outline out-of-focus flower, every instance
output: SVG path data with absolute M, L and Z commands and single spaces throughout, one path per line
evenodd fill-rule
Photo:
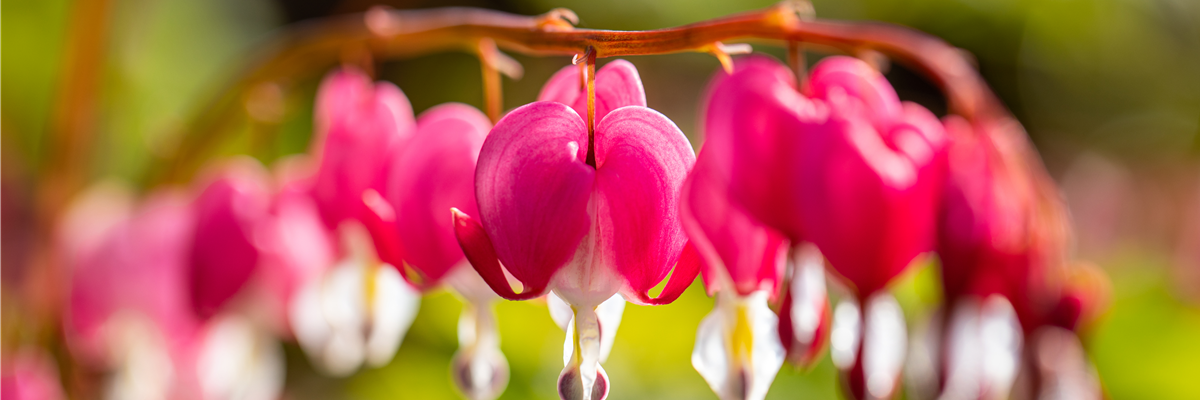
M 446 282 L 469 303 L 460 322 L 460 346 L 453 363 L 455 382 L 468 398 L 480 400 L 497 398 L 507 383 L 507 364 L 499 350 L 499 338 L 491 304 L 498 298 L 468 264 L 455 237 L 450 209 L 454 208 L 477 215 L 475 188 L 475 166 L 484 140 L 492 124 L 479 110 L 462 104 L 444 104 L 428 110 L 418 118 L 415 133 L 394 156 L 386 172 L 385 197 L 373 192 L 363 198 L 367 205 L 366 226 L 370 229 L 381 259 L 395 267 L 411 283 L 425 290 Z
M 315 129 L 312 153 L 319 156 L 316 172 L 310 177 L 295 172 L 284 178 L 274 215 L 274 234 L 269 235 L 278 266 L 276 275 L 290 278 L 292 282 L 276 292 L 283 295 L 291 330 L 311 360 L 323 371 L 335 375 L 349 375 L 364 363 L 379 367 L 391 360 L 416 314 L 421 295 L 402 279 L 398 269 L 387 266 L 384 262 L 397 262 L 385 246 L 377 248 L 372 239 L 366 228 L 379 220 L 378 216 L 368 210 L 363 198 L 373 198 L 380 204 L 379 193 L 384 191 L 389 164 L 413 134 L 415 126 L 411 105 L 399 88 L 388 82 L 373 83 L 367 75 L 350 68 L 344 68 L 326 75 L 317 94 L 315 110 Z M 324 223 L 322 228 L 313 224 L 314 209 Z M 295 254 L 311 254 L 305 258 L 288 256 Z
M 682 189 L 681 214 L 682 226 L 704 262 L 702 274 L 708 293 L 718 295 L 715 309 L 701 322 L 692 359 L 693 365 L 721 399 L 763 399 L 784 359 L 785 351 L 778 334 L 779 318 L 768 307 L 767 302 L 776 298 L 785 273 L 788 242 L 781 234 L 751 217 L 740 204 L 731 201 L 729 195 L 731 154 L 728 146 L 737 134 L 719 122 L 707 124 L 707 141 Z M 722 73 L 709 91 L 721 94 L 726 90 L 720 83 L 736 82 L 737 77 L 725 79 Z M 735 75 L 746 73 L 747 63 L 739 62 Z M 723 106 L 721 99 L 711 99 L 709 105 Z M 725 116 L 718 110 L 715 115 L 718 119 Z
M 281 350 L 265 326 L 243 323 L 244 329 L 259 338 L 252 347 L 211 340 L 213 332 L 243 311 L 223 304 L 237 295 L 250 277 L 235 277 L 239 284 L 228 285 L 229 267 L 236 273 L 252 275 L 257 272 L 257 250 L 254 240 L 258 217 L 247 217 L 245 192 L 239 192 L 237 179 L 248 179 L 227 168 L 193 201 L 178 191 L 157 191 L 93 240 L 79 235 L 83 243 L 64 243 L 67 252 L 74 251 L 68 309 L 65 315 L 64 331 L 72 351 L 87 367 L 110 372 L 104 386 L 107 398 L 166 399 L 273 399 L 283 386 L 283 360 Z M 232 362 L 238 364 L 237 376 L 256 376 L 251 380 L 221 379 L 204 366 Z M 223 253 L 229 240 L 237 240 L 243 252 Z M 209 301 L 206 315 L 198 315 L 196 298 Z M 96 202 L 86 199 L 80 202 L 82 209 L 91 210 Z M 214 254 L 195 257 L 206 245 Z M 253 259 L 238 258 L 247 254 L 256 255 Z M 198 218 L 205 215 L 213 217 L 203 221 Z M 67 227 L 76 224 L 68 219 Z
M 0 376 L 0 397 L 9 400 L 59 400 L 65 398 L 57 369 L 52 359 L 40 349 L 34 348 L 24 348 L 12 353 L 6 354 L 3 365 L 3 372 Z
M 199 317 L 206 319 L 214 315 L 248 283 L 257 270 L 260 262 L 260 249 L 256 239 L 256 232 L 268 215 L 271 195 L 268 188 L 266 171 L 255 160 L 237 159 L 219 168 L 204 186 L 193 203 L 195 228 L 189 255 L 189 280 L 192 306 Z
M 315 137 L 312 153 L 320 156 L 319 165 L 312 188 L 313 194 L 325 222 L 332 229 L 345 220 L 358 218 L 362 212 L 362 193 L 369 188 L 383 192 L 382 173 L 388 164 L 388 157 L 411 136 L 415 126 L 411 105 L 399 88 L 388 82 L 372 83 L 368 76 L 357 70 L 345 68 L 329 74 L 323 81 L 317 95 L 315 114 Z
M 841 340 L 856 360 L 843 366 L 849 369 L 851 393 L 855 398 L 887 398 L 893 394 L 903 354 L 904 323 L 898 308 L 881 291 L 921 253 L 932 249 L 933 230 L 944 165 L 944 131 L 936 116 L 917 104 L 900 102 L 887 80 L 865 62 L 849 57 L 829 57 L 814 67 L 804 93 L 797 92 L 787 68 L 769 59 L 751 59 L 741 72 L 724 79 L 709 101 L 708 132 L 737 132 L 739 140 L 730 140 L 731 196 L 756 218 L 786 234 L 793 242 L 808 241 L 814 243 L 842 279 L 851 286 L 858 300 L 835 314 L 833 334 L 855 330 L 854 340 Z M 838 315 L 859 318 L 854 324 L 846 321 L 838 329 Z M 865 304 L 865 312 L 858 312 L 858 303 Z
M 539 101 L 518 108 L 499 121 L 483 144 L 476 175 L 476 191 L 480 220 L 456 210 L 456 234 L 468 259 L 487 283 L 499 296 L 514 300 L 529 299 L 552 290 L 575 310 L 576 348 L 573 359 L 560 376 L 559 391 L 562 398 L 604 398 L 608 383 L 599 366 L 601 328 L 595 308 L 619 292 L 628 300 L 643 304 L 670 303 L 692 282 L 698 269 L 692 256 L 680 257 L 686 241 L 678 221 L 678 189 L 695 159 L 688 140 L 668 118 L 644 106 L 644 95 L 636 71 L 629 62 L 615 61 L 598 71 L 596 79 L 597 106 L 594 149 L 589 149 L 589 128 L 583 116 L 566 104 L 554 101 Z M 580 83 L 564 70 L 543 88 L 543 98 L 576 102 Z M 678 261 L 680 266 L 659 298 L 650 298 L 648 291 L 667 276 Z M 524 286 L 519 294 L 508 284 L 505 269 Z M 588 165 L 588 152 L 593 150 L 595 165 Z

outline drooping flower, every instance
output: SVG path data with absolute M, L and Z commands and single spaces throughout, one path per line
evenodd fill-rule
M 684 189 L 683 219 L 685 229 L 708 265 L 704 270 L 705 284 L 712 290 L 725 290 L 725 295 L 718 294 L 718 308 L 701 326 L 692 363 L 722 398 L 763 398 L 786 354 L 797 366 L 806 367 L 823 348 L 828 329 L 828 306 L 824 283 L 824 262 L 817 250 L 796 238 L 791 243 L 781 233 L 750 214 L 732 191 L 755 183 L 744 181 L 760 177 L 734 174 L 735 146 L 741 140 L 748 121 L 760 128 L 777 125 L 779 120 L 761 112 L 772 110 L 751 105 L 743 110 L 731 108 L 732 103 L 779 101 L 741 95 L 748 89 L 794 93 L 792 75 L 785 67 L 765 57 L 748 57 L 737 61 L 733 74 L 717 73 L 705 97 L 705 121 L 706 143 Z M 766 358 L 739 361 L 733 360 L 739 345 L 729 340 L 739 333 L 735 311 L 766 316 L 746 320 L 762 320 L 764 326 L 749 326 L 745 339 L 753 338 L 755 350 L 743 355 Z M 766 308 L 765 299 L 779 302 L 778 318 Z M 706 345 L 732 346 L 721 351 L 701 348 Z M 780 210 L 780 214 L 795 213 L 793 205 Z M 756 304 L 760 311 L 739 310 Z M 756 291 L 764 292 L 767 296 L 748 296 Z M 752 110 L 756 114 L 744 115 L 739 112 Z
M 497 123 L 483 144 L 476 173 L 476 193 L 480 219 L 455 211 L 456 234 L 467 258 L 489 286 L 502 297 L 516 301 L 541 296 L 551 289 L 574 309 L 578 353 L 560 376 L 559 391 L 564 398 L 603 398 L 607 393 L 607 381 L 598 365 L 601 330 L 595 308 L 618 292 L 631 302 L 657 305 L 675 300 L 699 270 L 691 256 L 681 257 L 686 240 L 678 221 L 679 187 L 696 158 L 686 138 L 668 118 L 644 106 L 644 95 L 635 69 L 628 62 L 615 61 L 596 73 L 596 110 L 595 143 L 590 143 L 585 115 L 558 101 L 539 101 L 515 109 Z M 544 88 L 541 97 L 578 103 L 580 81 L 564 70 Z M 678 262 L 680 266 L 658 298 L 650 298 L 648 291 L 667 276 Z M 509 286 L 504 269 L 524 286 L 519 293 Z M 594 158 L 595 165 L 588 165 L 589 151 Z
M 405 140 L 412 135 L 415 125 L 411 104 L 399 88 L 388 82 L 373 83 L 367 75 L 351 67 L 331 72 L 323 81 L 317 93 L 314 121 L 315 128 L 312 153 L 319 156 L 319 165 L 312 187 L 313 196 L 327 225 L 332 229 L 345 220 L 358 218 L 363 212 L 362 193 L 368 189 L 383 192 L 383 172 L 388 165 L 388 159 Z
M 492 399 L 500 395 L 507 383 L 507 363 L 499 349 L 499 340 L 492 304 L 498 298 L 469 266 L 455 237 L 450 209 L 454 208 L 477 215 L 475 192 L 475 166 L 484 140 L 492 124 L 480 111 L 466 105 L 451 103 L 431 108 L 418 118 L 414 134 L 400 150 L 395 153 L 386 171 L 384 195 L 372 194 L 364 198 L 367 204 L 366 225 L 370 230 L 381 259 L 394 266 L 411 283 L 426 290 L 446 282 L 469 303 L 462 318 L 460 333 L 460 348 L 454 359 L 454 378 L 460 389 L 471 399 Z
M 316 173 L 310 177 L 299 175 L 287 181 L 281 194 L 295 198 L 280 198 L 275 218 L 277 226 L 295 226 L 313 230 L 307 239 L 275 240 L 279 254 L 311 252 L 306 243 L 331 248 L 332 257 L 312 266 L 312 259 L 297 259 L 283 263 L 299 270 L 317 269 L 306 273 L 286 301 L 291 330 L 311 360 L 324 372 L 335 375 L 348 375 L 364 364 L 379 366 L 391 360 L 413 320 L 419 304 L 420 294 L 402 278 L 397 270 L 384 264 L 366 228 L 371 222 L 364 197 L 378 197 L 385 187 L 386 172 L 395 153 L 405 145 L 415 128 L 411 105 L 397 86 L 387 82 L 374 83 L 365 73 L 344 67 L 327 75 L 318 91 L 315 109 L 315 130 L 311 153 L 318 156 Z M 310 205 L 314 206 L 325 224 L 321 230 L 312 226 Z
M 73 257 L 69 303 L 63 328 L 72 350 L 89 368 L 110 372 L 103 388 L 113 398 L 146 398 L 269 399 L 277 396 L 283 385 L 283 356 L 277 342 L 263 326 L 246 323 L 241 331 L 250 332 L 253 343 L 214 342 L 212 333 L 231 318 L 244 311 L 217 306 L 218 313 L 202 319 L 195 313 L 190 290 L 205 291 L 210 289 L 193 281 L 195 239 L 204 234 L 215 234 L 215 230 L 199 231 L 197 199 L 190 201 L 180 192 L 167 190 L 153 193 L 126 216 L 120 217 L 91 244 L 64 246 L 83 250 Z M 86 198 L 77 207 L 95 210 L 86 204 L 94 202 Z M 208 274 L 221 273 L 220 269 L 203 272 Z M 204 282 L 224 282 L 219 279 L 210 279 Z
M 868 364 L 868 374 L 882 374 L 871 389 L 873 397 L 889 397 L 894 391 L 903 345 L 903 321 L 891 299 L 875 299 L 893 278 L 901 273 L 919 253 L 931 250 L 936 208 L 944 166 L 944 134 L 941 124 L 931 113 L 918 105 L 901 102 L 883 76 L 864 62 L 848 57 L 829 57 L 816 65 L 802 94 L 795 89 L 788 68 L 768 59 L 751 60 L 748 66 L 726 79 L 709 100 L 708 130 L 739 132 L 738 140 L 730 141 L 731 165 L 730 195 L 757 219 L 787 235 L 793 242 L 814 242 L 831 267 L 853 289 L 857 302 L 867 305 L 863 314 L 856 305 L 834 315 L 854 316 L 861 322 L 851 326 L 865 342 L 843 341 L 855 355 L 860 347 L 889 349 L 863 360 L 884 369 L 875 370 Z M 859 375 L 850 378 L 855 396 L 863 399 L 866 379 Z M 872 320 L 890 329 L 900 328 L 896 334 L 873 334 Z M 851 375 L 862 374 L 861 362 L 846 363 Z M 868 342 L 877 337 L 889 344 Z M 870 310 L 875 303 L 880 307 L 878 312 Z
M 256 241 L 256 231 L 268 215 L 270 196 L 266 171 L 255 160 L 239 159 L 217 168 L 212 177 L 202 179 L 202 188 L 192 205 L 195 224 L 189 256 L 188 278 L 193 309 L 202 318 L 206 319 L 214 315 L 247 284 L 258 269 L 261 251 Z
M 0 373 L 0 397 L 12 400 L 60 400 L 65 398 L 56 365 L 51 357 L 39 348 L 23 348 L 14 352 L 10 350 L 5 355 L 3 362 L 3 373 Z
M 702 273 L 708 291 L 717 295 L 715 309 L 701 322 L 692 359 L 693 365 L 721 399 L 763 399 L 784 359 L 785 353 L 778 335 L 778 317 L 768 306 L 768 301 L 776 298 L 785 273 L 788 242 L 781 234 L 749 216 L 739 204 L 732 203 L 727 193 L 730 179 L 728 144 L 734 133 L 709 129 L 707 141 L 682 188 L 681 211 L 682 226 L 704 262 Z

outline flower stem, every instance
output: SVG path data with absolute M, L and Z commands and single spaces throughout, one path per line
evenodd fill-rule
M 244 108 L 241 93 L 261 82 L 276 82 L 286 89 L 286 83 L 316 75 L 337 62 L 344 49 L 357 45 L 370 50 L 380 59 L 412 57 L 440 51 L 472 49 L 488 37 L 500 48 L 532 55 L 570 55 L 591 47 L 594 58 L 686 52 L 710 52 L 718 43 L 726 40 L 765 39 L 816 45 L 852 52 L 870 48 L 888 55 L 926 75 L 947 94 L 950 110 L 971 120 L 983 119 L 1004 121 L 1012 119 L 961 51 L 940 39 L 906 27 L 879 23 L 832 21 L 806 17 L 807 2 L 786 1 L 768 8 L 672 28 L 646 31 L 620 31 L 577 29 L 572 26 L 573 14 L 561 8 L 540 16 L 524 16 L 473 8 L 447 8 L 399 11 L 376 8 L 363 14 L 339 16 L 298 24 L 284 31 L 265 47 L 268 51 L 194 120 L 172 153 L 158 161 L 167 165 L 148 169 L 157 175 L 149 177 L 150 184 L 186 180 L 221 139 L 236 130 L 230 128 Z

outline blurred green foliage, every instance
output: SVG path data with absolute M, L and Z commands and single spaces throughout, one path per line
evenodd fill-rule
M 892 21 L 930 32 L 975 54 L 983 75 L 1029 129 L 1053 173 L 1083 150 L 1098 151 L 1126 161 L 1134 169 L 1195 162 L 1200 131 L 1200 2 L 1178 0 L 814 0 L 820 17 Z M 152 158 L 176 142 L 179 130 L 255 55 L 252 50 L 283 22 L 278 4 L 264 0 L 113 0 L 105 61 L 97 66 L 103 83 L 89 177 L 113 176 L 137 182 Z M 1101 265 L 1112 274 L 1115 291 L 1111 311 L 1084 335 L 1099 374 L 1112 399 L 1196 399 L 1200 391 L 1200 309 L 1173 295 L 1164 254 L 1140 251 Z M 58 91 L 70 3 L 64 0 L 12 0 L 1 4 L 0 122 L 6 172 L 19 171 L 35 183 L 45 159 L 48 123 Z M 607 368 L 613 383 L 612 399 L 713 398 L 704 381 L 689 366 L 695 328 L 713 304 L 697 282 L 673 305 L 657 307 L 628 306 Z M 440 291 L 425 298 L 417 320 L 392 364 L 338 380 L 316 376 L 296 348 L 289 348 L 289 398 L 423 399 L 454 398 L 448 362 L 456 347 L 455 325 L 461 305 L 451 294 Z M 538 302 L 500 302 L 498 308 L 504 350 L 513 372 L 504 399 L 553 399 L 564 336 Z M 676 25 L 767 6 L 772 0 L 608 0 L 532 0 L 501 3 L 506 10 L 530 14 L 566 6 L 580 14 L 582 28 L 649 29 Z M 438 54 L 418 59 L 388 62 L 380 70 L 380 77 L 398 82 L 418 112 L 448 100 L 483 105 L 477 60 L 465 54 Z M 704 85 L 719 64 L 700 53 L 631 58 L 643 75 L 650 105 L 673 119 L 699 145 L 695 109 Z M 286 117 L 279 127 L 243 127 L 240 139 L 227 144 L 222 154 L 249 153 L 266 162 L 305 151 L 311 132 L 311 104 L 318 76 L 289 96 Z M 836 399 L 836 375 L 827 356 L 811 372 L 784 368 L 768 398 Z M 522 81 L 505 80 L 505 106 L 512 107 L 532 101 L 545 78 L 570 61 L 563 57 L 537 58 L 516 55 L 528 72 Z M 929 267 L 913 271 L 895 290 L 913 319 L 937 303 L 936 269 Z M 944 110 L 937 91 L 898 65 L 889 75 L 902 97 Z M 758 50 L 780 55 L 779 49 L 760 44 Z M 355 1 L 343 8 L 362 9 Z

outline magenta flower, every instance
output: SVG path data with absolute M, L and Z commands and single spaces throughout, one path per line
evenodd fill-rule
M 462 104 L 445 104 L 431 109 L 420 116 L 414 133 L 403 148 L 394 155 L 387 170 L 386 189 L 383 193 L 387 208 L 381 212 L 369 207 L 368 223 L 383 260 L 397 267 L 409 281 L 421 287 L 431 287 L 439 283 L 454 267 L 466 266 L 466 259 L 454 235 L 453 219 L 449 210 L 455 208 L 472 215 L 478 213 L 475 196 L 475 164 L 492 123 L 480 111 Z M 418 276 L 412 276 L 405 266 L 416 271 Z M 377 207 L 385 204 L 370 204 Z
M 121 217 L 97 237 L 95 243 L 74 258 L 64 322 L 64 333 L 75 355 L 94 367 L 107 367 L 121 364 L 124 353 L 114 348 L 114 343 L 126 342 L 126 331 L 155 336 L 150 340 L 129 340 L 129 344 L 155 343 L 171 348 L 183 347 L 198 324 L 186 294 L 188 266 L 186 255 L 194 223 L 186 198 L 175 192 L 160 192 L 143 201 L 137 210 Z M 92 192 L 71 207 L 75 209 L 93 209 L 88 206 L 102 200 L 93 195 L 105 196 L 100 192 Z M 66 221 L 66 229 L 91 221 Z
M 42 350 L 38 348 L 24 348 L 16 351 L 8 350 L 5 355 L 3 366 L 3 372 L 0 376 L 0 397 L 10 400 L 60 400 L 66 398 L 59 380 L 58 370 L 52 358 Z
M 221 214 L 211 212 L 225 202 L 202 196 L 191 202 L 179 192 L 165 191 L 154 193 L 131 212 L 111 217 L 116 220 L 86 243 L 64 244 L 66 248 L 79 251 L 72 256 L 73 272 L 64 330 L 72 350 L 89 367 L 108 372 L 104 390 L 114 398 L 195 398 L 200 392 L 208 399 L 275 398 L 282 386 L 283 353 L 266 325 L 249 323 L 231 307 L 214 306 L 220 313 L 201 320 L 194 310 L 189 288 L 206 293 L 200 298 L 211 299 L 212 288 L 193 284 L 195 239 L 203 235 L 217 235 Z M 96 222 L 96 215 L 84 220 L 71 220 L 107 208 L 95 206 L 107 192 L 92 191 L 72 207 L 65 229 Z M 224 283 L 224 258 L 212 257 L 206 270 L 199 272 L 212 282 Z M 208 221 L 197 221 L 198 207 L 215 216 Z M 211 240 L 205 244 L 220 255 L 220 241 Z M 229 335 L 229 320 L 242 320 Z M 228 189 L 231 177 L 217 179 Z
M 313 195 L 328 226 L 333 229 L 344 220 L 358 218 L 362 212 L 362 193 L 369 188 L 383 192 L 382 177 L 390 155 L 411 135 L 415 125 L 411 105 L 399 88 L 388 82 L 372 83 L 369 77 L 359 71 L 347 68 L 330 73 L 323 81 L 317 95 L 315 114 L 315 139 L 313 143 L 313 154 L 320 154 L 319 167 L 313 186 Z
M 681 255 L 686 241 L 678 221 L 678 191 L 695 158 L 688 140 L 668 118 L 644 106 L 644 95 L 635 69 L 628 62 L 614 61 L 597 72 L 595 144 L 589 146 L 588 127 L 581 113 L 558 101 L 540 101 L 517 108 L 497 123 L 483 144 L 476 173 L 476 191 L 480 220 L 456 210 L 456 234 L 469 261 L 493 290 L 502 297 L 515 301 L 540 296 L 551 290 L 575 309 L 576 342 L 581 348 L 560 377 L 559 394 L 565 398 L 603 398 L 607 392 L 607 382 L 598 366 L 600 328 L 594 308 L 618 292 L 638 304 L 663 304 L 674 300 L 691 283 L 699 267 Z M 579 103 L 580 79 L 565 68 L 542 90 L 542 99 Z M 659 298 L 651 298 L 647 292 L 664 278 L 678 262 L 680 266 Z M 509 286 L 505 270 L 524 286 L 519 293 Z M 594 151 L 595 166 L 587 164 L 589 151 Z
M 723 132 L 736 132 L 738 139 L 729 141 L 731 179 L 729 191 L 733 199 L 747 208 L 748 213 L 796 241 L 814 242 L 831 266 L 855 291 L 856 304 L 838 308 L 832 333 L 848 332 L 834 342 L 835 362 L 843 352 L 851 358 L 841 365 L 850 370 L 855 397 L 863 398 L 867 380 L 875 379 L 871 391 L 874 397 L 888 397 L 893 391 L 903 358 L 904 322 L 893 300 L 875 296 L 919 254 L 931 249 L 937 201 L 944 168 L 944 133 L 940 122 L 928 110 L 911 103 L 901 103 L 884 77 L 864 62 L 848 57 L 829 57 L 818 64 L 809 76 L 809 84 L 804 93 L 797 92 L 789 69 L 767 58 L 749 58 L 730 76 L 718 81 L 708 100 L 707 130 L 716 138 Z M 881 350 L 866 356 L 865 379 L 859 346 Z M 838 315 L 855 318 L 856 322 L 838 329 Z M 867 305 L 861 313 L 858 304 Z
M 196 223 L 190 252 L 189 280 L 192 305 L 198 316 L 206 319 L 214 315 L 247 284 L 257 270 L 260 262 L 260 250 L 256 240 L 256 231 L 268 215 L 271 195 L 267 186 L 267 174 L 257 162 L 250 160 L 239 160 L 222 167 L 211 176 L 193 203 L 193 213 Z
M 693 365 L 721 399 L 759 399 L 764 398 L 786 355 L 778 334 L 779 319 L 768 306 L 768 300 L 774 300 L 785 273 L 788 243 L 781 234 L 749 216 L 739 204 L 731 202 L 728 195 L 729 177 L 727 150 L 721 147 L 731 139 L 729 133 L 710 130 L 708 140 L 682 189 L 681 216 L 682 226 L 704 262 L 702 273 L 708 291 L 717 295 L 716 307 L 700 324 L 692 359 Z
M 499 340 L 492 302 L 499 299 L 469 265 L 455 237 L 450 210 L 456 208 L 471 214 L 478 214 L 475 195 L 475 165 L 485 138 L 492 124 L 479 110 L 462 104 L 446 104 L 429 109 L 418 118 L 415 133 L 393 157 L 386 173 L 385 197 L 374 194 L 366 196 L 367 212 L 364 221 L 370 230 L 381 260 L 395 267 L 411 283 L 423 289 L 434 288 L 445 281 L 468 302 L 460 324 L 460 347 L 454 358 L 454 378 L 460 389 L 471 399 L 491 399 L 499 396 L 508 382 L 507 362 L 499 350 Z

